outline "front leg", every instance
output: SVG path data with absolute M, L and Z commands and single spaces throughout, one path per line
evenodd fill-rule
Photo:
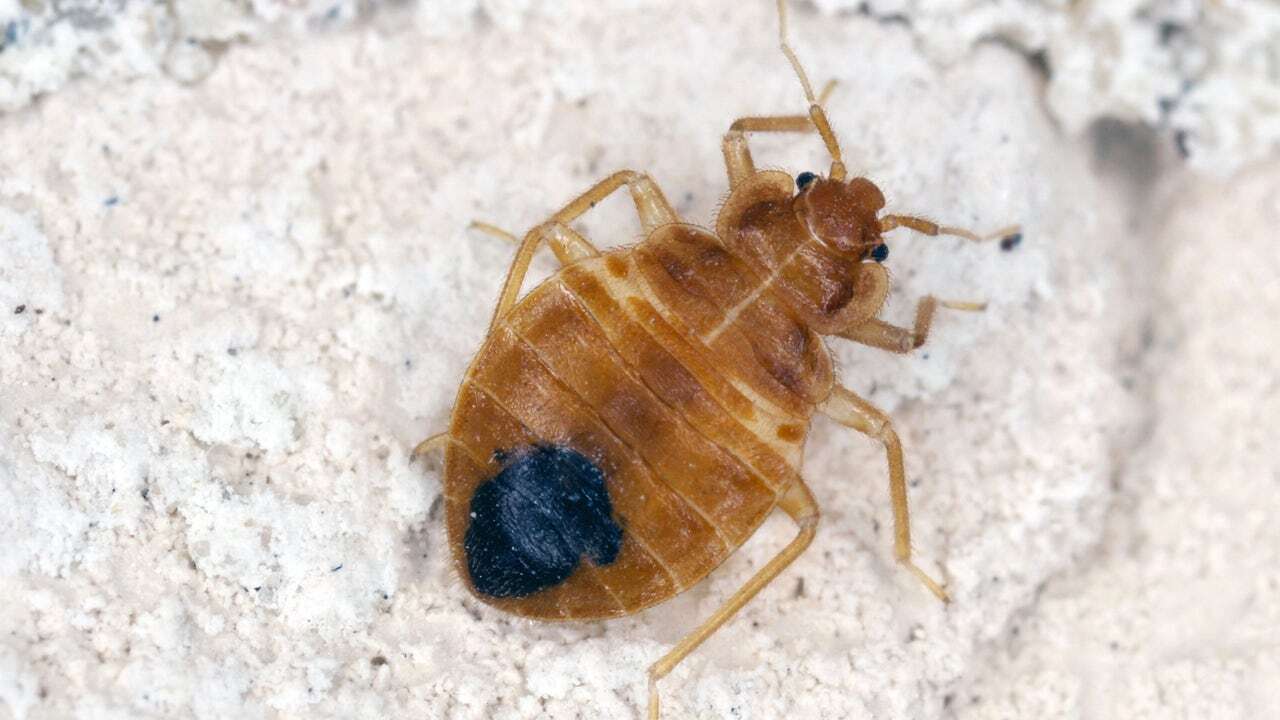
M 755 174 L 756 169 L 748 143 L 747 133 L 754 132 L 797 133 L 821 132 L 810 115 L 788 115 L 784 116 L 743 117 L 735 119 L 721 142 L 731 190 Z M 829 81 L 822 91 L 818 99 L 819 104 L 824 103 L 834 86 L 835 81 Z
M 939 306 L 960 311 L 980 312 L 986 308 L 986 302 L 968 302 L 940 300 L 932 296 L 927 296 L 918 302 L 913 327 L 909 329 L 889 324 L 875 317 L 835 334 L 862 344 L 897 353 L 907 353 L 922 346 L 927 339 L 935 311 Z
M 885 413 L 851 391 L 837 384 L 831 395 L 818 410 L 841 424 L 856 430 L 880 442 L 885 447 L 889 472 L 890 490 L 894 519 L 894 554 L 897 561 L 908 569 L 937 597 L 944 602 L 949 602 L 950 598 L 942 586 L 928 575 L 912 561 L 912 554 L 903 452 L 900 441 L 890 419 Z

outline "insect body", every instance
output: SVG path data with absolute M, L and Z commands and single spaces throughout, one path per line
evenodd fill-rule
M 802 322 L 765 264 L 756 269 L 720 244 L 717 236 L 666 216 L 654 220 L 655 229 L 638 247 L 578 258 L 501 316 L 468 373 L 455 407 L 446 462 L 447 513 L 451 540 L 464 551 L 467 579 L 485 600 L 518 614 L 550 619 L 610 617 L 630 613 L 671 597 L 701 579 L 742 544 L 788 491 L 801 495 L 798 466 L 809 415 L 832 388 L 831 362 L 818 334 Z M 790 202 L 790 177 L 778 176 L 786 184 L 784 200 Z M 784 240 L 780 233 L 762 233 L 761 240 Z M 644 177 L 628 178 L 656 194 Z
M 486 603 L 521 616 L 551 620 L 603 619 L 636 612 L 680 593 L 706 576 L 743 543 L 775 508 L 787 513 L 799 527 L 793 541 L 649 671 L 650 718 L 659 714 L 656 683 L 810 545 L 820 512 L 799 471 L 810 418 L 819 411 L 880 441 L 886 449 L 894 514 L 896 558 L 945 601 L 944 589 L 912 562 L 901 446 L 888 417 L 836 381 L 824 336 L 837 336 L 896 352 L 908 352 L 924 343 L 936 306 L 975 310 L 981 305 L 921 300 L 913 329 L 896 327 L 876 318 L 888 291 L 886 232 L 902 225 L 928 234 L 974 235 L 909 216 L 882 214 L 885 198 L 871 180 L 847 177 L 835 135 L 784 35 L 783 49 L 800 78 L 811 107 L 807 115 L 738 119 L 723 140 L 731 193 L 718 215 L 714 232 L 682 222 L 651 178 L 625 170 L 602 181 L 523 237 L 484 343 L 461 384 L 448 432 L 424 441 L 419 450 L 438 444 L 445 448 L 444 492 L 449 540 L 459 573 L 469 589 Z M 833 159 L 827 177 L 756 170 L 746 140 L 752 132 L 819 132 Z M 613 191 L 626 187 L 632 196 L 646 238 L 637 245 L 601 253 L 569 224 Z M 564 267 L 522 298 L 518 297 L 532 254 L 546 242 Z

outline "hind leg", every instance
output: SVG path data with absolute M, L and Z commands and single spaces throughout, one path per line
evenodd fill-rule
M 768 585 L 809 546 L 815 534 L 820 515 L 817 504 L 808 488 L 800 481 L 780 500 L 779 507 L 789 514 L 799 527 L 798 535 L 781 551 L 754 575 L 705 621 L 650 667 L 648 674 L 649 701 L 648 720 L 659 720 L 659 700 L 657 682 L 668 674 L 702 643 L 717 631 L 757 594 Z

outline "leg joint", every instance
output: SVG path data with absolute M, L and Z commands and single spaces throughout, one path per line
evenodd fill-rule
M 816 506 L 811 514 L 795 518 L 795 521 L 799 527 L 802 535 L 806 533 L 814 534 L 821 519 L 821 515 Z
M 875 439 L 880 441 L 886 445 L 898 442 L 898 437 L 890 419 L 884 416 L 878 415 L 871 415 L 868 419 L 869 427 L 866 434 Z
M 613 174 L 618 180 L 620 184 L 624 184 L 630 187 L 642 182 L 649 180 L 649 176 L 643 173 L 628 169 L 624 169 Z

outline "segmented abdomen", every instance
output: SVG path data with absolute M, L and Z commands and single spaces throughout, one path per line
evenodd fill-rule
M 718 252 L 715 237 L 692 228 L 672 225 L 638 246 L 573 264 L 535 288 L 498 323 L 468 371 L 455 406 L 444 480 L 451 547 L 464 549 L 477 488 L 498 476 L 525 448 L 560 447 L 588 459 L 603 476 L 613 516 L 622 531 L 619 551 L 604 563 L 585 556 L 567 578 L 550 574 L 545 586 L 522 596 L 477 596 L 509 612 L 540 618 L 592 618 L 626 614 L 662 601 L 699 581 L 751 535 L 796 477 L 813 397 L 831 377 L 824 346 L 790 318 L 761 279 L 751 277 Z M 457 567 L 474 592 L 478 586 L 469 573 L 485 571 L 457 556 Z M 521 556 L 508 562 L 537 564 Z

